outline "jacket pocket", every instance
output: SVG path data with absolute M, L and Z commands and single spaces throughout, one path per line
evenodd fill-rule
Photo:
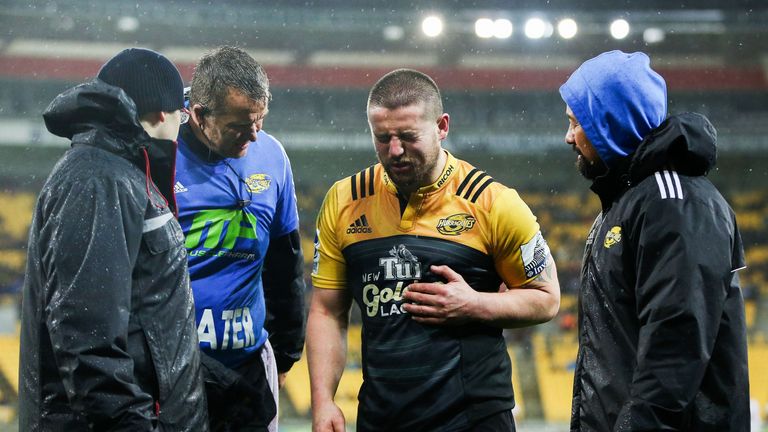
M 142 239 L 146 245 L 149 252 L 154 255 L 162 253 L 172 248 L 180 246 L 183 242 L 184 238 L 181 228 L 171 212 L 145 219 L 143 235 Z
M 160 380 L 158 376 L 158 366 L 157 359 L 150 346 L 149 336 L 146 328 L 143 326 L 129 335 L 128 349 L 134 363 L 134 373 L 137 383 L 143 391 L 151 395 L 154 401 L 158 401 L 161 395 L 160 388 Z

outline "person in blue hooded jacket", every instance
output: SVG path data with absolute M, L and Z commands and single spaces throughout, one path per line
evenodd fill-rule
M 577 167 L 601 200 L 602 208 L 589 233 L 582 267 L 579 306 L 579 349 L 575 373 L 571 425 L 571 431 L 749 431 L 749 396 L 745 312 L 737 272 L 745 267 L 743 247 L 733 211 L 706 175 L 716 162 L 716 130 L 701 114 L 687 113 L 667 117 L 667 96 L 665 80 L 651 68 L 646 54 L 609 51 L 587 61 L 577 69 L 560 89 L 570 124 L 564 141 L 577 153 Z

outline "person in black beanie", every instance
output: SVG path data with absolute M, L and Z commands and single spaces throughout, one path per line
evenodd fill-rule
M 21 347 L 19 389 L 19 431 L 71 430 L 150 431 L 208 431 L 207 404 L 203 385 L 193 303 L 182 231 L 177 221 L 173 186 L 176 143 L 183 105 L 183 82 L 176 67 L 165 56 L 143 48 L 125 49 L 103 65 L 96 78 L 57 95 L 42 116 L 50 133 L 70 139 L 72 144 L 50 174 L 38 198 L 30 230 L 21 319 Z

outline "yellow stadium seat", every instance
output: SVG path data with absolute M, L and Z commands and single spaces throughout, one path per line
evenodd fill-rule
M 362 382 L 362 372 L 360 368 L 360 347 L 361 327 L 357 325 L 351 325 L 348 330 L 348 343 L 347 366 L 340 381 L 335 400 L 345 415 L 347 422 L 355 423 L 357 414 L 357 395 Z M 288 375 L 283 391 L 297 413 L 302 416 L 311 416 L 311 399 L 308 363 L 305 355 L 295 364 Z
M 18 334 L 2 334 L 0 337 L 0 374 L 2 374 L 0 389 L 3 393 L 3 399 L 8 400 L 16 400 L 18 393 L 19 359 L 20 341 Z
M 749 344 L 748 360 L 749 368 L 750 394 L 751 398 L 758 401 L 760 407 L 765 407 L 768 402 L 768 369 L 764 367 L 768 362 L 768 342 L 762 341 L 759 342 L 755 341 Z
M 512 363 L 512 381 L 514 392 L 516 406 L 515 409 L 515 418 L 519 420 L 525 418 L 525 391 L 524 393 L 520 377 L 520 371 L 517 364 L 515 353 L 513 347 L 508 346 L 507 351 Z
M 306 416 L 310 414 L 311 404 L 311 399 L 308 366 L 305 354 L 299 361 L 294 364 L 287 376 L 285 384 L 282 390 L 298 414 L 302 416 Z
M 357 409 L 358 403 L 357 396 L 363 380 L 362 370 L 358 368 L 350 368 L 348 367 L 343 374 L 334 400 L 343 412 L 348 423 L 355 423 L 357 418 Z
M 534 357 L 537 368 L 537 378 L 544 416 L 547 421 L 554 422 L 567 422 L 570 418 L 572 397 L 573 373 L 572 365 L 576 358 L 578 347 L 575 339 L 570 337 L 553 338 L 549 350 L 544 335 L 536 334 L 533 340 Z
M 24 240 L 28 234 L 32 211 L 36 199 L 35 195 L 28 193 L 14 193 L 0 192 L 0 200 L 3 204 L 0 208 L 0 219 L 3 229 L 10 238 L 16 240 Z
M 752 300 L 745 300 L 745 304 L 746 324 L 748 329 L 752 329 L 756 320 L 757 310 L 757 305 L 756 301 Z

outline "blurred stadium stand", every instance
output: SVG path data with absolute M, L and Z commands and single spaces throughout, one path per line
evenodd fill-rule
M 365 116 L 366 92 L 379 76 L 396 67 L 413 67 L 431 74 L 442 88 L 452 127 L 447 148 L 518 190 L 537 215 L 556 258 L 564 295 L 560 314 L 552 323 L 532 329 L 508 332 L 520 418 L 565 423 L 570 415 L 570 396 L 577 343 L 574 324 L 577 283 L 585 235 L 600 206 L 574 168 L 572 153 L 562 142 L 567 122 L 557 88 L 582 61 L 608 49 L 648 52 L 669 85 L 670 112 L 695 111 L 708 115 L 719 132 L 720 157 L 711 177 L 735 209 L 744 240 L 749 268 L 741 273 L 750 336 L 751 392 L 762 408 L 768 404 L 768 372 L 762 366 L 768 359 L 768 62 L 768 3 L 746 0 L 685 2 L 584 0 L 576 7 L 564 0 L 513 2 L 494 0 L 422 2 L 391 0 L 383 7 L 375 0 L 279 1 L 210 2 L 87 0 L 47 1 L 5 0 L 0 11 L 0 376 L 0 422 L 13 418 L 18 372 L 18 292 L 23 277 L 26 237 L 36 194 L 54 162 L 66 148 L 66 142 L 47 133 L 39 115 L 59 92 L 95 75 L 101 63 L 122 48 L 139 45 L 159 50 L 176 62 L 188 82 L 197 58 L 210 48 L 227 43 L 246 48 L 268 69 L 274 96 L 265 128 L 285 144 L 295 172 L 308 276 L 316 212 L 330 183 L 375 162 Z M 353 312 L 347 368 L 336 398 L 350 421 L 356 417 L 356 396 L 362 377 L 359 346 L 360 328 Z M 523 19 L 535 15 L 557 19 L 568 16 L 579 22 L 579 34 L 571 40 L 553 37 L 532 41 L 523 37 Z M 289 375 L 281 408 L 285 416 L 305 418 L 309 415 L 309 382 L 305 359 Z M 510 18 L 515 30 L 510 40 L 479 40 L 472 31 L 474 20 L 483 15 Z M 431 40 L 420 33 L 421 18 L 435 12 L 445 20 L 445 35 Z M 634 29 L 625 40 L 613 40 L 604 29 L 611 18 L 624 16 Z M 663 31 L 664 40 L 653 44 L 642 37 L 648 27 Z

